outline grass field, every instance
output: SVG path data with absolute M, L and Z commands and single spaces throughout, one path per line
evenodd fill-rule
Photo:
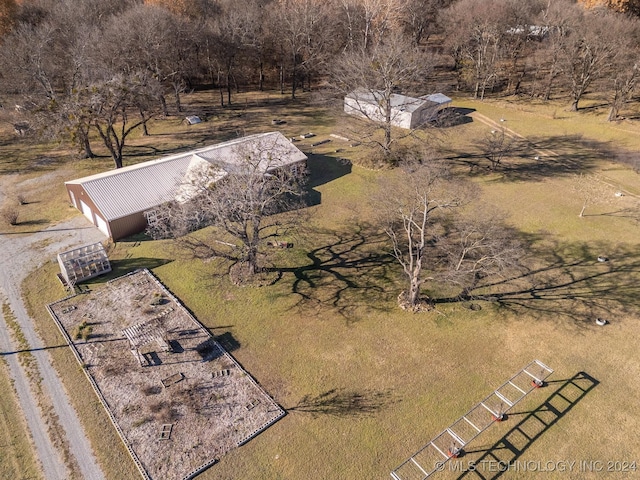
M 637 288 L 640 258 L 637 216 L 616 213 L 638 211 L 633 195 L 621 197 L 621 205 L 605 203 L 590 208 L 586 217 L 578 218 L 582 200 L 572 193 L 572 175 L 586 171 L 606 175 L 630 193 L 640 191 L 640 176 L 608 160 L 613 144 L 636 149 L 639 127 L 635 121 L 612 127 L 591 111 L 572 114 L 551 106 L 457 100 L 456 105 L 474 109 L 492 119 L 506 118 L 508 127 L 559 154 L 543 166 L 524 158 L 508 159 L 499 173 L 475 172 L 472 180 L 481 186 L 483 200 L 504 212 L 509 222 L 530 241 L 531 288 L 523 289 L 520 278 L 503 284 L 496 302 L 480 302 L 482 310 L 474 312 L 461 303 L 437 304 L 437 311 L 416 315 L 399 311 L 394 300 L 402 287 L 399 269 L 390 259 L 383 235 L 375 228 L 368 195 L 377 188 L 377 177 L 386 174 L 336 162 L 335 143 L 317 151 L 310 161 L 313 190 L 320 203 L 310 208 L 309 222 L 294 240 L 294 246 L 271 259 L 283 276 L 275 285 L 258 289 L 234 287 L 223 275 L 220 264 L 189 261 L 167 242 L 119 242 L 109 250 L 117 272 L 147 265 L 213 333 L 235 347 L 231 353 L 289 413 L 286 417 L 202 475 L 201 479 L 339 479 L 389 478 L 390 471 L 535 357 L 556 370 L 548 387 L 534 392 L 507 419 L 476 440 L 464 460 L 494 458 L 511 461 L 574 462 L 573 471 L 549 471 L 544 478 L 626 478 L 639 473 L 618 471 L 640 461 L 640 445 L 634 434 L 640 425 L 637 341 L 639 333 Z M 182 131 L 197 143 L 221 139 L 242 126 L 249 133 L 270 129 L 270 118 L 284 118 L 287 137 L 313 130 L 321 138 L 333 132 L 330 114 L 301 104 L 278 104 L 258 108 L 248 100 L 243 107 L 212 116 L 196 130 L 178 123 L 152 125 L 152 136 L 138 141 L 170 150 L 190 143 L 177 141 Z M 78 409 L 98 457 L 110 479 L 135 478 L 135 470 L 67 348 L 50 350 Z M 57 265 L 50 263 L 29 277 L 25 284 L 28 302 L 48 346 L 64 344 L 41 306 L 64 295 L 54 277 Z M 460 174 L 467 175 L 466 164 L 452 157 L 470 151 L 480 163 L 475 140 L 489 128 L 474 122 L 450 128 L 443 141 Z M 193 114 L 207 104 L 201 92 L 191 99 Z M 587 462 L 600 462 L 604 470 L 597 473 L 578 469 Z M 612 323 L 600 328 L 592 320 L 603 315 Z M 532 475 L 512 471 L 505 478 L 528 478 Z M 498 477 L 497 472 L 481 471 L 485 479 Z M 600 265 L 596 256 L 607 255 L 611 261 Z M 345 147 L 341 157 L 356 153 Z

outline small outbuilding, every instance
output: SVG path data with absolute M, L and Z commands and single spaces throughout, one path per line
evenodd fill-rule
M 435 119 L 439 111 L 453 100 L 441 93 L 437 93 L 416 98 L 399 94 L 391 94 L 391 124 L 396 127 L 408 129 L 416 128 L 425 123 Z M 377 122 L 384 122 L 387 115 L 383 94 L 379 91 L 361 90 L 356 90 L 346 96 L 344 102 L 344 111 L 348 114 L 362 117 Z
M 307 156 L 296 147 L 279 131 L 253 135 L 206 147 L 70 181 L 65 182 L 71 203 L 108 237 L 117 240 L 145 230 L 148 221 L 145 213 L 166 202 L 187 200 L 194 187 L 194 181 L 202 177 L 202 171 L 214 171 L 216 176 L 201 179 L 209 183 L 241 169 L 248 156 L 264 159 L 265 173 L 276 168 L 291 167 L 298 164 L 306 164 Z

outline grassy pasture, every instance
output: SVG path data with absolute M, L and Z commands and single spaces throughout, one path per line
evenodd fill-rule
M 394 299 L 402 288 L 399 270 L 387 255 L 385 239 L 373 225 L 373 214 L 368 199 L 382 173 L 335 162 L 337 141 L 316 149 L 310 160 L 312 188 L 318 200 L 291 250 L 273 252 L 272 265 L 282 271 L 282 277 L 274 286 L 257 289 L 235 287 L 222 275 L 224 265 L 189 261 L 168 242 L 120 242 L 110 249 L 117 272 L 148 265 L 290 414 L 246 445 L 234 451 L 200 477 L 204 479 L 331 479 L 388 478 L 391 470 L 535 357 L 556 370 L 548 387 L 534 392 L 508 418 L 474 441 L 465 460 L 499 459 L 544 462 L 602 462 L 604 472 L 579 471 L 548 472 L 546 478 L 626 478 L 622 462 L 640 462 L 637 439 L 640 364 L 635 340 L 639 334 L 637 289 L 640 258 L 637 221 L 630 215 L 618 215 L 613 212 L 638 209 L 631 195 L 618 199 L 625 204 L 595 204 L 584 218 L 577 218 L 582 201 L 571 192 L 573 174 L 586 171 L 606 175 L 630 192 L 640 191 L 639 175 L 609 162 L 602 141 L 636 149 L 637 135 L 623 132 L 589 111 L 570 114 L 552 106 L 522 106 L 507 102 L 475 102 L 459 99 L 455 105 L 474 109 L 492 119 L 506 118 L 508 127 L 557 154 L 547 165 L 534 162 L 529 151 L 508 160 L 497 174 L 475 169 L 471 179 L 480 186 L 483 200 L 504 212 L 510 224 L 522 232 L 532 245 L 527 279 L 510 279 L 497 287 L 496 302 L 480 302 L 480 312 L 456 302 L 437 304 L 437 311 L 417 316 L 397 310 Z M 301 104 L 252 105 L 249 93 L 245 103 L 221 113 L 211 112 L 208 121 L 190 128 L 172 119 L 151 125 L 152 137 L 137 137 L 132 150 L 140 154 L 133 161 L 146 159 L 145 144 L 166 151 L 226 138 L 242 127 L 247 133 L 270 130 L 272 117 L 288 121 L 281 127 L 288 137 L 312 130 L 320 139 L 333 132 L 329 113 Z M 67 348 L 50 349 L 109 479 L 135 478 L 135 470 Z M 56 264 L 48 264 L 25 282 L 28 303 L 48 346 L 60 346 L 62 341 L 41 305 L 64 295 L 55 285 Z M 474 122 L 447 129 L 445 154 L 463 175 L 469 175 L 468 161 L 482 163 L 475 141 L 490 127 Z M 192 113 L 202 113 L 208 104 L 202 92 L 184 100 Z M 612 324 L 599 328 L 592 319 L 604 315 Z M 532 475 L 513 471 L 504 478 L 527 478 Z M 626 121 L 624 128 L 637 132 L 635 121 Z M 598 264 L 596 256 L 605 254 L 611 261 Z M 496 472 L 480 471 L 487 478 L 496 478 Z M 347 147 L 339 156 L 358 154 Z M 456 478 L 459 474 L 445 472 L 442 476 Z

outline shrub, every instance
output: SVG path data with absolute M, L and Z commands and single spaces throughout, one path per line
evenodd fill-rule
M 82 338 L 85 342 L 86 341 L 90 338 L 91 338 L 92 328 L 91 326 L 85 326 L 82 330 Z
M 14 226 L 18 224 L 18 210 L 14 207 L 5 207 L 0 213 L 1 218 L 8 224 Z
M 161 387 L 157 386 L 147 386 L 142 389 L 143 394 L 147 396 L 151 395 L 155 395 L 161 393 L 162 389 Z

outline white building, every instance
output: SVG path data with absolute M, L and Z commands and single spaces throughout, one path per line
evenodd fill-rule
M 434 119 L 439 111 L 452 101 L 450 98 L 440 93 L 415 98 L 398 94 L 391 94 L 391 124 L 397 127 L 408 129 L 412 129 Z M 356 90 L 346 96 L 344 102 L 344 109 L 345 113 L 365 118 L 378 122 L 384 122 L 387 116 L 386 107 L 382 93 L 378 91 Z

